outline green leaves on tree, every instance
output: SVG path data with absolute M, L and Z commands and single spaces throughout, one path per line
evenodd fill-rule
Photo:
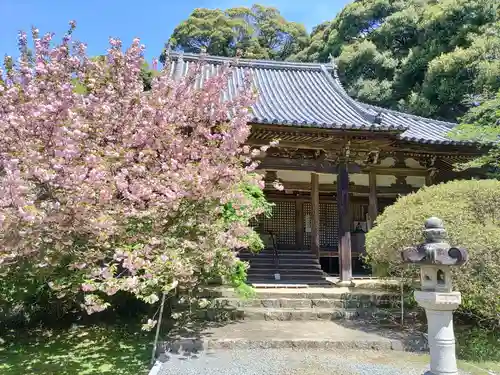
M 196 8 L 190 16 L 176 27 L 169 42 L 172 48 L 194 53 L 205 52 L 211 55 L 234 57 L 240 51 L 243 58 L 284 60 L 293 54 L 297 53 L 307 45 L 309 37 L 303 24 L 287 21 L 276 8 L 254 5 L 250 8 L 246 7 L 238 7 L 225 10 Z M 162 54 L 160 60 L 164 61 L 166 55 Z

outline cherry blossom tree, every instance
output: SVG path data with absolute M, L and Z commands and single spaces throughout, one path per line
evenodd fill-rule
M 258 242 L 248 223 L 251 218 L 263 211 L 263 206 L 252 203 L 242 186 L 261 188 L 262 180 L 254 171 L 257 165 L 253 158 L 259 152 L 243 145 L 249 135 L 249 108 L 254 99 L 248 76 L 242 77 L 238 95 L 230 100 L 220 100 L 231 75 L 239 74 L 228 65 L 222 68 L 220 74 L 207 78 L 200 89 L 194 83 L 205 68 L 202 61 L 183 78 L 174 80 L 166 68 L 154 75 L 150 91 L 144 93 L 141 75 L 144 48 L 136 38 L 124 53 L 120 40 L 110 39 L 110 47 L 105 58 L 93 59 L 87 56 L 85 44 L 72 41 L 73 23 L 60 44 L 54 45 L 52 34 L 39 35 L 38 30 L 32 29 L 33 47 L 29 45 L 26 33 L 19 33 L 20 58 L 16 61 L 7 56 L 0 78 L 0 272 L 2 277 L 25 276 L 43 279 L 59 297 L 79 300 L 89 313 L 103 310 L 110 305 L 106 297 L 121 291 L 128 292 L 149 303 L 156 302 L 160 293 L 177 288 L 191 289 L 211 275 L 229 275 L 237 261 L 234 250 Z M 226 215 L 229 204 L 231 215 Z

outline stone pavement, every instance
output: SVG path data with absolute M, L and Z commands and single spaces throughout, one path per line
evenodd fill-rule
M 428 358 L 410 353 L 403 353 L 362 350 L 332 350 L 290 349 L 250 349 L 236 350 L 214 349 L 186 356 L 180 355 L 173 355 L 157 369 L 155 375 L 301 375 L 421 375 L 428 370 Z M 469 375 L 464 372 L 460 372 L 461 375 Z
M 218 326 L 211 326 L 193 327 L 167 339 L 160 349 L 159 354 L 165 351 L 185 351 L 222 348 L 227 349 L 282 348 L 319 348 L 328 349 L 339 348 L 389 350 L 404 351 L 402 350 L 417 351 L 426 349 L 425 338 L 418 332 L 402 331 L 393 327 L 385 328 L 372 324 L 365 324 L 361 321 L 345 321 L 341 322 L 323 321 L 257 321 L 237 321 Z

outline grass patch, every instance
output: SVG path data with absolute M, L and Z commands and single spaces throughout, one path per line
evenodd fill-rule
M 375 357 L 370 357 L 364 352 L 365 357 L 364 361 L 368 361 L 370 363 L 380 363 L 388 365 L 394 364 L 392 365 L 403 363 L 408 364 L 412 364 L 418 367 L 423 366 L 428 366 L 430 363 L 430 357 L 428 354 L 424 354 L 401 352 L 376 352 Z M 500 362 L 488 361 L 472 361 L 458 360 L 458 368 L 472 375 L 483 375 L 500 374 Z
M 500 374 L 500 363 L 494 362 L 477 362 L 479 363 L 471 362 L 459 361 L 459 368 L 465 371 L 469 372 L 473 375 L 483 375 Z
M 112 326 L 75 326 L 69 329 L 38 329 L 27 332 L 11 332 L 1 337 L 0 356 L 0 374 L 5 375 L 35 374 L 40 375 L 84 375 L 105 374 L 138 375 L 147 374 L 153 339 L 152 333 L 143 333 L 138 326 L 116 325 Z

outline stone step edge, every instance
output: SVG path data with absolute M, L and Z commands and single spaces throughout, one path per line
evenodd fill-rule
M 294 320 L 300 321 L 305 320 L 331 320 L 372 319 L 374 325 L 376 320 L 383 320 L 384 317 L 398 320 L 401 316 L 401 310 L 398 308 L 385 308 L 369 307 L 351 308 L 331 307 L 327 308 L 323 307 L 288 308 L 258 307 L 208 307 L 199 310 L 200 315 L 212 322 L 211 314 L 215 317 L 221 314 L 230 314 L 232 320 L 283 320 L 287 321 Z M 405 319 L 410 319 L 415 316 L 416 312 L 410 309 L 404 309 L 404 315 Z
M 283 262 L 276 264 L 272 262 L 254 262 L 251 264 L 251 268 L 264 267 L 275 268 L 276 266 L 281 267 L 291 267 L 301 269 L 303 269 L 307 267 L 310 268 L 318 268 L 322 269 L 320 264 L 315 262 L 313 263 L 308 264 L 298 263 L 283 263 Z
M 332 298 L 314 298 L 316 297 L 309 298 L 305 297 L 299 298 L 291 298 L 287 297 L 279 298 L 251 298 L 246 300 L 233 297 L 218 297 L 213 299 L 214 302 L 219 303 L 217 302 L 238 303 L 265 302 L 269 302 L 273 301 L 280 302 L 298 302 L 319 303 L 328 301 L 331 302 L 340 302 L 373 303 L 390 302 L 388 301 L 400 302 L 400 300 L 392 299 L 388 296 L 384 296 L 384 298 L 376 299 L 378 298 L 364 300 L 346 299 L 336 296 Z
M 359 339 L 355 340 L 337 339 L 283 339 L 277 338 L 258 340 L 243 338 L 219 339 L 209 338 L 205 339 L 195 338 L 175 338 L 158 343 L 156 354 L 167 353 L 197 353 L 204 350 L 219 349 L 225 349 L 229 350 L 234 349 L 334 349 L 393 351 L 420 352 L 428 350 L 427 349 L 424 337 L 415 337 L 408 341 L 398 340 L 386 338 L 374 339 Z
M 305 273 L 309 272 L 320 273 L 323 275 L 327 276 L 327 275 L 322 269 L 318 267 L 304 268 L 300 267 L 288 268 L 282 268 L 279 266 L 271 266 L 269 265 L 263 266 L 259 266 L 251 268 L 247 271 L 247 274 L 254 273 L 264 273 L 277 271 L 286 272 L 292 272 Z
M 241 311 L 251 313 L 308 313 L 319 314 L 324 313 L 324 314 L 340 312 L 348 314 L 353 313 L 383 313 L 400 314 L 401 310 L 398 308 L 378 308 L 375 306 L 364 308 L 352 308 L 318 307 L 299 307 L 295 308 L 291 307 L 288 308 L 284 307 L 250 307 L 231 307 L 227 310 L 234 311 Z M 406 308 L 403 312 L 408 313 L 414 312 Z
M 256 286 L 254 285 L 256 296 L 256 298 L 264 297 L 268 299 L 267 295 L 272 295 L 272 298 L 336 298 L 347 295 L 358 296 L 368 295 L 371 296 L 400 296 L 399 293 L 383 290 L 352 288 L 346 289 L 333 286 L 329 288 L 327 293 L 320 291 L 309 291 L 306 289 L 315 289 L 304 287 L 300 284 L 296 286 L 292 285 L 288 287 L 281 285 L 276 287 L 272 286 L 266 287 Z M 215 290 L 214 293 L 228 293 L 226 298 L 237 298 L 237 295 L 233 289 L 223 289 L 219 290 Z M 273 291 L 273 289 L 286 289 L 286 291 Z M 221 296 L 220 298 L 225 298 L 225 296 Z M 298 289 L 302 290 L 295 292 Z M 279 297 L 273 297 L 275 296 L 281 296 Z
M 310 254 L 312 255 L 307 254 L 295 253 L 288 253 L 284 254 L 279 254 L 278 259 L 290 258 L 299 259 L 297 258 L 304 259 L 309 259 L 314 260 L 318 263 L 318 258 L 316 255 Z M 262 253 L 264 254 L 254 255 L 247 255 L 241 256 L 241 254 L 238 258 L 251 261 L 257 259 L 261 259 L 274 258 L 275 256 L 274 254 L 268 253 Z
M 303 271 L 289 270 L 289 272 L 283 272 L 279 270 L 268 270 L 264 271 L 260 270 L 255 270 L 247 273 L 247 278 L 251 278 L 256 279 L 260 278 L 269 277 L 275 278 L 275 273 L 279 273 L 281 277 L 297 277 L 300 281 L 300 277 L 307 277 L 303 280 L 309 279 L 311 277 L 316 277 L 320 281 L 325 280 L 325 274 L 320 270 L 307 270 Z
M 307 270 L 303 271 L 289 270 L 289 272 L 283 272 L 282 269 L 279 273 L 281 278 L 285 277 L 287 278 L 292 277 L 297 278 L 306 277 L 302 280 L 308 280 L 311 278 L 315 278 L 319 281 L 323 280 L 325 276 L 321 270 Z M 259 270 L 255 270 L 247 273 L 247 278 L 253 278 L 255 279 L 259 278 L 270 277 L 274 280 L 276 270 L 265 270 L 267 271 Z
M 281 272 L 297 272 L 301 273 L 312 272 L 319 272 L 323 275 L 327 276 L 322 269 L 318 266 L 303 267 L 291 266 L 282 266 L 262 265 L 258 265 L 247 270 L 247 274 L 254 273 L 266 273 L 278 271 Z

